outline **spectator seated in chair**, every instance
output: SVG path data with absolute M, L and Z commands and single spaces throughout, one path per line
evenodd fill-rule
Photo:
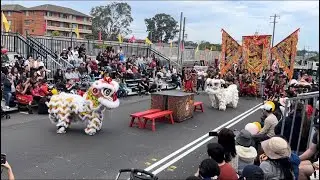
M 31 107 L 33 101 L 33 97 L 30 92 L 30 89 L 31 85 L 28 81 L 18 80 L 16 90 L 16 98 L 19 104 L 24 105 L 26 105 L 28 109 L 29 114 L 31 114 L 33 113 Z

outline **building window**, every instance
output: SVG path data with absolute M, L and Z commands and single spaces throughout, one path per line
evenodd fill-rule
M 34 32 L 34 29 L 32 29 L 32 32 Z
M 87 22 L 87 18 L 85 16 L 84 18 L 84 22 Z
M 47 12 L 47 16 L 51 17 L 52 15 L 52 13 L 51 12 Z
M 26 25 L 30 25 L 30 20 L 25 20 L 24 23 Z
M 9 16 L 11 16 L 11 11 L 8 11 L 7 14 Z
M 61 13 L 60 14 L 60 18 L 63 18 L 64 15 Z
M 26 11 L 25 14 L 27 16 L 29 16 L 29 11 Z
M 64 27 L 64 23 L 62 22 L 60 22 L 60 27 Z
M 72 24 L 72 28 L 76 28 L 77 26 L 77 24 Z
M 12 21 L 10 20 L 9 19 L 8 23 L 10 26 L 11 28 Z

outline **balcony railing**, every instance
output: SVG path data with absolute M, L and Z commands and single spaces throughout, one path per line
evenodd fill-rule
M 48 16 L 44 16 L 45 20 L 49 20 L 54 21 L 64 22 L 78 24 L 87 25 L 91 26 L 92 24 L 92 22 L 88 21 L 81 21 L 73 19 L 68 19 L 57 17 Z
M 51 26 L 47 26 L 47 29 L 50 30 L 62 31 L 67 32 L 71 32 L 71 28 L 63 27 Z M 80 29 L 79 28 L 79 33 L 91 34 L 92 32 L 92 30 Z M 73 31 L 74 33 L 74 30 Z

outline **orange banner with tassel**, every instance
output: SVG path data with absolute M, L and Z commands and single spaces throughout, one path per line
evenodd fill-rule
M 245 67 L 250 73 L 254 73 L 257 75 L 261 74 L 263 70 L 268 68 L 268 65 L 270 58 L 269 56 L 270 50 L 271 35 L 257 35 L 257 34 L 253 36 L 244 36 L 242 37 L 243 57 Z
M 241 45 L 239 45 L 237 41 L 232 38 L 223 28 L 222 31 L 222 43 L 221 47 L 220 66 L 220 71 L 221 75 L 224 75 L 228 70 L 232 69 L 233 65 L 233 64 L 237 64 L 242 53 L 242 49 Z
M 289 79 L 291 79 L 293 75 L 294 69 L 294 63 L 296 55 L 297 50 L 298 36 L 298 32 L 301 30 L 299 29 L 298 29 L 295 31 L 286 38 L 272 48 L 271 51 L 273 59 L 278 62 L 280 68 L 282 68 L 286 73 Z

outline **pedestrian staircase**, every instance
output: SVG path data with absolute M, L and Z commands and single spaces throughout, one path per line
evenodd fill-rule
M 149 49 L 151 52 L 152 53 L 158 57 L 160 57 L 162 59 L 167 61 L 167 63 L 168 61 L 170 65 L 175 67 L 176 68 L 180 68 L 180 64 L 178 62 L 171 60 L 171 59 L 160 52 L 151 47 L 149 47 Z
M 27 35 L 27 39 L 30 43 L 31 44 L 39 48 L 42 48 L 43 51 L 48 54 L 48 56 L 53 62 L 55 61 L 61 65 L 60 69 L 70 67 L 70 68 L 75 67 L 72 64 L 62 58 L 59 57 L 58 54 L 54 53 L 53 50 L 52 50 L 43 44 L 35 38 L 29 35 Z M 53 69 L 52 70 L 56 72 L 57 69 L 56 68 L 55 70 L 56 66 L 51 66 Z
M 43 46 L 30 38 L 26 37 L 24 37 L 18 33 L 2 33 L 1 36 L 1 45 L 7 48 L 8 52 L 13 53 L 19 54 L 20 55 L 26 59 L 31 55 L 34 59 L 39 57 L 44 63 L 46 67 L 46 68 L 51 70 L 51 72 L 47 73 L 47 80 L 52 81 L 56 69 L 61 68 L 63 68 L 63 65 L 58 62 L 54 57 L 55 57 L 51 52 L 44 48 L 46 46 Z

